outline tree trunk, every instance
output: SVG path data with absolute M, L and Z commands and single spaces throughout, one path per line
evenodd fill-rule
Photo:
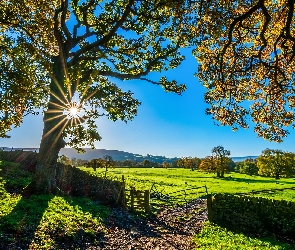
M 53 73 L 50 85 L 50 98 L 47 111 L 46 110 L 43 118 L 44 126 L 39 152 L 35 175 L 32 184 L 35 193 L 56 193 L 58 189 L 56 185 L 56 168 L 57 160 L 60 149 L 64 147 L 66 144 L 63 139 L 62 134 L 68 121 L 63 113 L 66 108 L 67 108 L 65 104 L 68 102 L 68 96 L 65 96 L 66 90 L 64 82 L 63 64 L 63 60 L 60 56 L 53 57 Z
M 57 193 L 58 189 L 56 185 L 56 168 L 57 160 L 60 149 L 64 147 L 65 143 L 58 131 L 56 131 L 51 134 L 42 138 L 39 151 L 38 160 L 36 168 L 36 172 L 34 178 L 34 188 L 36 193 L 49 193 L 53 194 Z M 46 122 L 44 122 L 45 126 L 44 127 L 44 131 L 46 131 Z

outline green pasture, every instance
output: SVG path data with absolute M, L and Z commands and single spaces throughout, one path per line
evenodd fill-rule
M 284 178 L 276 180 L 272 178 L 257 176 L 251 176 L 243 174 L 235 173 L 226 174 L 225 178 L 216 178 L 215 174 L 196 171 L 192 171 L 188 169 L 178 168 L 165 169 L 157 168 L 117 168 L 109 169 L 106 173 L 104 169 L 96 169 L 96 172 L 91 168 L 81 167 L 81 169 L 88 172 L 93 175 L 100 176 L 105 176 L 112 179 L 121 180 L 123 174 L 127 187 L 132 186 L 140 190 L 149 190 L 153 187 L 165 194 L 171 194 L 172 197 L 177 191 L 177 194 L 181 194 L 181 190 L 185 190 L 193 188 L 206 186 L 209 193 L 247 193 L 258 190 L 280 189 L 294 187 L 295 185 L 295 178 Z M 295 190 L 285 190 L 282 192 L 277 192 L 269 194 L 258 194 L 258 196 L 268 197 L 274 199 L 281 199 L 295 201 Z M 204 195 L 205 188 L 201 188 L 190 194 L 189 193 L 189 198 L 196 198 Z

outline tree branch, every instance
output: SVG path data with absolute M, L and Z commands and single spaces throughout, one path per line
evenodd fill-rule
M 79 61 L 79 57 L 83 54 L 90 51 L 95 48 L 101 46 L 109 41 L 116 33 L 119 28 L 126 20 L 131 11 L 131 6 L 134 2 L 134 0 L 129 0 L 129 2 L 126 7 L 122 16 L 118 22 L 116 22 L 116 23 L 107 35 L 106 35 L 100 39 L 81 48 L 72 54 L 74 54 L 73 59 L 68 62 L 69 67 L 74 65 Z

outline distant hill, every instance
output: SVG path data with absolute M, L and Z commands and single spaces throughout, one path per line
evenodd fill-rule
M 168 158 L 164 156 L 157 156 L 149 155 L 149 154 L 145 156 L 138 154 L 116 150 L 96 149 L 85 148 L 86 152 L 82 154 L 71 148 L 64 148 L 60 150 L 60 155 L 65 155 L 71 159 L 71 158 L 75 158 L 80 159 L 89 160 L 97 158 L 102 158 L 106 155 L 111 156 L 114 160 L 121 161 L 129 159 L 129 160 L 141 162 L 146 159 L 150 161 L 161 163 L 165 162 L 163 161 L 171 162 L 178 159 L 179 158 Z
M 179 159 L 176 157 L 172 158 L 168 158 L 164 156 L 157 156 L 149 155 L 149 154 L 145 156 L 138 154 L 116 150 L 96 149 L 85 148 L 86 152 L 81 154 L 82 153 L 76 153 L 78 152 L 74 149 L 70 148 L 64 148 L 60 151 L 59 155 L 65 155 L 71 159 L 74 158 L 85 160 L 89 160 L 93 159 L 102 158 L 106 155 L 107 155 L 111 156 L 114 160 L 121 161 L 129 159 L 130 160 L 134 161 L 141 162 L 146 159 L 150 161 L 157 162 L 162 164 L 166 160 L 169 164 L 173 161 Z M 238 162 L 243 161 L 249 158 L 254 159 L 255 159 L 259 156 L 244 156 L 242 157 L 231 157 L 234 162 Z M 14 148 L 12 150 L 16 150 L 35 151 L 38 152 L 39 148 Z M 9 151 L 13 148 L 1 147 L 1 149 Z
M 168 158 L 164 156 L 157 156 L 149 155 L 149 154 L 145 156 L 138 154 L 131 153 L 117 150 L 95 149 L 85 148 L 86 153 L 78 153 L 75 149 L 69 148 L 63 148 L 62 150 L 61 148 L 59 155 L 65 155 L 71 159 L 74 158 L 85 160 L 89 160 L 93 159 L 102 158 L 106 155 L 111 156 L 114 160 L 121 161 L 129 159 L 135 162 L 141 162 L 146 159 L 150 161 L 157 162 L 161 164 L 166 160 L 169 164 L 173 161 L 178 159 L 177 157 L 173 158 Z M 2 149 L 6 151 L 15 150 L 34 151 L 38 152 L 39 148 L 16 148 L 0 147 Z

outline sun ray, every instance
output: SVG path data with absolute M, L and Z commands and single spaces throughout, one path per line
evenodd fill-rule
M 66 102 L 65 102 L 58 96 L 54 93 L 51 93 L 52 97 L 53 96 L 60 102 L 64 105 L 67 105 L 68 101 L 65 97 L 65 95 L 62 91 L 63 98 L 64 97 Z M 55 102 L 50 102 L 53 103 Z
M 65 121 L 67 121 L 67 118 L 64 118 L 59 122 L 46 133 L 43 137 L 45 138 L 51 133 L 59 126 L 61 126 L 59 125 Z
M 67 120 L 60 131 L 59 132 L 53 142 L 52 145 L 55 145 L 57 141 L 60 137 L 62 133 L 67 125 L 69 121 L 70 120 Z
M 53 80 L 53 81 L 59 90 L 62 95 L 67 102 L 66 96 L 62 88 L 57 80 L 53 74 L 52 73 L 51 77 Z M 54 93 L 51 92 L 50 94 L 54 96 L 55 98 L 59 98 L 57 97 L 56 97 Z
M 89 94 L 87 97 L 83 98 L 83 102 L 86 102 L 87 101 L 94 95 L 98 92 L 98 89 L 96 89 L 96 90 Z
M 60 109 L 55 109 L 51 110 L 47 110 L 46 113 L 59 113 L 64 112 Z
M 68 105 L 63 106 L 59 104 L 56 104 L 56 103 L 51 103 L 53 105 L 61 109 L 58 109 L 58 110 L 65 109 Z M 57 110 L 57 109 L 56 110 Z
M 83 121 L 81 117 L 79 116 L 77 116 L 76 121 L 77 119 L 80 125 Z
M 63 114 L 59 114 L 61 115 L 57 115 L 53 117 L 45 119 L 44 121 L 47 122 L 61 117 L 65 115 Z

